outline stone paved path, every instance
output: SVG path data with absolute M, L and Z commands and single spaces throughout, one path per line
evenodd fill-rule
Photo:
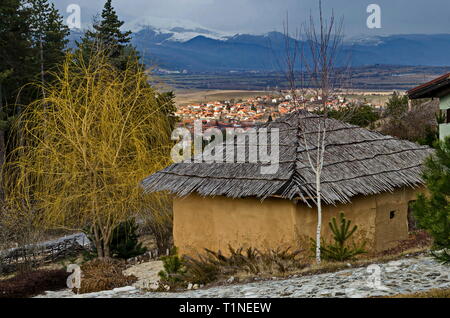
M 75 295 L 69 290 L 48 293 L 39 297 L 69 297 L 92 298 L 149 298 L 178 297 L 197 298 L 201 297 L 216 298 L 249 298 L 256 297 L 267 298 L 290 297 L 362 297 L 392 295 L 402 293 L 413 293 L 419 291 L 424 291 L 436 288 L 450 288 L 450 267 L 438 263 L 430 257 L 426 256 L 417 257 L 404 259 L 383 264 L 375 264 L 362 268 L 352 268 L 336 272 L 310 276 L 303 276 L 280 280 L 262 281 L 237 285 L 231 285 L 206 289 L 192 290 L 179 293 L 165 293 L 147 292 L 131 287 L 120 288 L 115 290 L 89 294 Z

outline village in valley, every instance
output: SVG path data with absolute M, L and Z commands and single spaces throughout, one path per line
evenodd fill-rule
M 181 118 L 180 125 L 191 125 L 194 120 L 203 120 L 210 124 L 214 124 L 217 126 L 229 125 L 236 126 L 253 126 L 257 123 L 265 122 L 271 117 L 274 119 L 294 111 L 296 107 L 296 103 L 292 101 L 293 97 L 288 92 L 284 92 L 281 96 L 273 95 L 260 96 L 243 100 L 237 100 L 213 101 L 201 104 L 191 104 L 183 106 L 179 106 L 175 114 Z M 337 109 L 341 107 L 345 107 L 350 103 L 342 97 L 337 95 L 337 98 L 328 102 L 329 106 Z M 310 97 L 307 102 L 308 104 L 307 109 L 315 109 L 316 98 Z M 298 102 L 302 102 L 307 98 L 299 95 Z M 316 100 L 319 104 L 321 98 L 319 95 Z
M 321 96 L 315 96 L 313 91 L 303 95 L 298 92 L 294 94 L 288 90 L 249 98 L 232 98 L 225 100 L 213 100 L 205 102 L 184 104 L 178 105 L 175 115 L 180 119 L 178 125 L 185 127 L 192 127 L 194 121 L 199 120 L 203 122 L 205 127 L 252 127 L 259 123 L 263 123 L 286 115 L 296 110 L 300 104 L 309 111 L 313 111 L 321 107 Z M 387 92 L 369 92 L 370 96 L 375 96 L 380 97 L 378 101 L 374 103 L 367 101 L 367 94 L 355 92 L 344 92 L 340 95 L 338 94 L 325 103 L 329 109 L 337 110 L 352 106 L 356 107 L 363 105 L 373 108 L 374 112 L 382 112 L 385 102 L 388 99 Z
M 252 23 L 271 31 L 275 25 L 271 18 L 282 7 L 297 12 L 303 20 L 296 32 L 290 32 L 288 16 L 283 24 L 283 32 L 243 33 L 206 18 L 190 14 L 202 1 L 192 0 L 189 6 L 171 1 L 154 6 L 162 9 L 180 7 L 178 14 L 191 20 L 157 16 L 146 16 L 151 10 L 147 1 L 133 0 L 132 8 L 117 0 L 102 0 L 100 6 L 89 1 L 9 0 L 0 3 L 0 299 L 27 298 L 140 298 L 160 307 L 169 298 L 175 305 L 163 308 L 171 315 L 190 313 L 209 316 L 236 313 L 282 313 L 271 301 L 276 297 L 295 307 L 300 298 L 372 298 L 396 302 L 396 298 L 450 298 L 450 58 L 441 55 L 450 39 L 439 27 L 429 26 L 436 34 L 405 32 L 404 20 L 389 26 L 390 36 L 380 32 L 382 7 L 377 4 L 336 11 L 350 13 L 350 35 L 344 34 L 344 18 L 338 19 L 333 6 L 342 1 L 307 0 L 308 15 L 292 2 L 267 4 L 274 14 L 262 10 Z M 212 2 L 201 6 L 217 19 L 235 5 Z M 362 29 L 356 22 L 356 10 L 365 17 Z M 247 5 L 255 13 L 259 1 L 249 0 Z M 430 43 L 442 45 L 443 50 L 433 51 Z M 202 27 L 196 18 L 216 27 Z M 437 15 L 429 7 L 422 14 Z M 90 13 L 96 18 L 84 21 Z

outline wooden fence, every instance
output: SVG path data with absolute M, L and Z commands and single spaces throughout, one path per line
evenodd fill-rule
M 91 244 L 87 237 L 83 234 L 73 234 L 75 235 L 66 236 L 56 240 L 35 244 L 31 244 L 26 246 L 0 251 L 0 274 L 6 274 L 14 272 L 22 266 L 36 267 L 51 263 L 72 256 L 77 256 L 82 250 L 91 249 Z

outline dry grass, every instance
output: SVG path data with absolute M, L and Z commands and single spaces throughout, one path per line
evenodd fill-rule
M 428 291 L 411 294 L 401 294 L 390 296 L 384 297 L 387 298 L 450 298 L 450 289 L 433 289 Z
M 112 259 L 96 259 L 81 266 L 82 273 L 81 288 L 78 290 L 74 290 L 74 292 L 83 293 L 89 293 L 102 291 L 131 285 L 138 280 L 134 275 L 126 276 L 122 273 L 126 266 L 124 262 Z
M 316 264 L 313 255 L 308 251 L 309 239 L 302 237 L 297 244 L 301 247 L 301 252 L 290 251 L 289 253 L 280 253 L 268 252 L 262 253 L 266 257 L 261 257 L 261 253 L 257 250 L 250 254 L 248 250 L 236 250 L 233 258 L 227 256 L 220 261 L 222 257 L 218 255 L 214 255 L 213 260 L 220 260 L 212 263 L 218 263 L 219 267 L 217 270 L 216 279 L 207 284 L 208 287 L 229 284 L 227 281 L 230 276 L 234 277 L 233 283 L 244 283 L 254 281 L 256 277 L 259 280 L 269 280 L 275 278 L 283 279 L 295 276 L 307 276 L 335 272 L 346 269 L 364 267 L 376 263 L 385 263 L 407 257 L 417 256 L 428 252 L 432 244 L 432 239 L 424 231 L 418 231 L 411 234 L 407 240 L 402 241 L 394 248 L 381 252 L 362 255 L 353 260 L 340 262 L 324 261 L 319 265 Z M 201 263 L 206 264 L 203 273 L 200 265 L 198 269 L 199 274 L 207 274 L 211 260 L 205 255 Z
M 199 255 L 196 259 L 185 256 L 185 266 L 187 270 L 185 277 L 188 281 L 195 283 L 208 283 L 218 279 L 225 279 L 232 275 L 239 278 L 256 276 L 260 277 L 275 276 L 282 276 L 288 273 L 302 269 L 307 265 L 302 261 L 303 251 L 301 250 L 282 249 L 261 251 L 253 248 L 242 249 L 244 248 L 234 249 L 229 246 L 229 256 L 225 255 L 220 252 L 215 252 L 208 250 L 206 255 Z
M 374 255 L 368 255 L 352 261 L 336 262 L 323 261 L 319 266 L 307 253 L 299 253 L 295 252 L 281 253 L 268 252 L 262 253 L 256 250 L 249 254 L 247 250 L 243 251 L 237 250 L 235 256 L 225 257 L 218 255 L 211 257 L 204 256 L 200 262 L 196 262 L 191 269 L 195 275 L 191 275 L 191 280 L 201 283 L 205 283 L 209 287 L 230 284 L 227 281 L 230 276 L 234 277 L 233 283 L 241 283 L 252 282 L 256 278 L 259 280 L 269 280 L 274 278 L 283 279 L 295 276 L 308 276 L 335 272 L 346 269 L 364 267 L 376 263 L 385 263 L 403 258 L 420 255 L 428 251 L 429 247 L 419 244 L 410 248 L 405 248 L 400 251 L 395 249 L 396 253 L 389 253 Z M 215 276 L 212 280 L 210 275 Z
M 4 280 L 0 280 L 0 298 L 26 298 L 41 294 L 45 291 L 54 291 L 64 289 L 66 286 L 66 281 L 68 274 L 65 270 L 60 269 L 58 270 L 40 270 L 19 274 L 13 277 Z
M 186 105 L 192 103 L 202 103 L 214 101 L 218 100 L 237 99 L 245 99 L 260 96 L 264 96 L 268 94 L 268 92 L 262 91 L 231 90 L 230 90 L 177 90 L 175 102 L 176 100 L 177 105 Z
M 425 231 L 418 231 L 411 234 L 407 240 L 400 241 L 397 246 L 388 250 L 376 253 L 371 253 L 364 255 L 353 261 L 339 262 L 324 262 L 319 265 L 312 263 L 299 274 L 310 275 L 332 272 L 342 270 L 349 267 L 348 265 L 355 268 L 367 266 L 374 263 L 384 263 L 406 257 L 419 255 L 428 252 L 432 245 L 432 239 Z
M 417 231 L 409 235 L 411 236 L 406 240 L 400 241 L 396 247 L 378 253 L 373 255 L 373 257 L 379 257 L 391 255 L 395 255 L 404 253 L 409 250 L 414 249 L 428 249 L 432 247 L 433 241 L 432 237 L 424 231 Z
M 312 275 L 333 272 L 349 268 L 349 265 L 354 268 L 367 266 L 374 263 L 384 263 L 406 257 L 415 256 L 428 252 L 432 245 L 432 239 L 425 231 L 418 231 L 411 234 L 407 240 L 400 241 L 397 246 L 388 250 L 380 252 L 362 255 L 355 260 L 351 261 L 337 262 L 323 262 L 319 265 L 315 264 L 313 259 L 309 258 L 303 258 L 302 261 L 308 262 L 308 266 L 296 273 L 291 272 L 287 275 L 301 274 L 302 275 Z
M 256 277 L 261 280 L 271 279 L 274 277 L 281 279 L 291 277 L 295 275 L 302 276 L 307 276 L 335 272 L 346 269 L 364 267 L 376 263 L 385 263 L 403 258 L 421 255 L 429 251 L 431 244 L 426 235 L 416 233 L 412 235 L 410 239 L 400 242 L 399 247 L 380 253 L 365 255 L 353 261 L 335 262 L 324 261 L 318 266 L 311 257 L 304 255 L 298 260 L 299 263 L 297 268 L 290 267 L 289 270 L 283 272 L 267 271 L 262 271 L 257 275 L 246 270 L 238 270 L 233 274 L 235 283 L 240 283 L 253 281 Z M 209 286 L 216 285 L 221 285 L 225 283 L 226 279 L 220 279 Z

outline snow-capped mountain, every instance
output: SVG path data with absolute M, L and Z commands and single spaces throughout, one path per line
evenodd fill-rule
M 217 40 L 227 40 L 232 34 L 216 30 L 206 28 L 201 25 L 191 21 L 185 20 L 170 19 L 154 17 L 142 17 L 126 23 L 123 27 L 124 30 L 130 30 L 134 33 L 139 33 L 140 31 L 149 29 L 160 35 L 170 35 L 166 40 L 182 42 L 188 41 L 198 36 L 202 36 Z
M 383 41 L 383 36 L 374 36 L 360 35 L 356 35 L 358 36 L 353 36 L 346 39 L 346 44 L 353 45 L 371 45 L 376 46 L 382 44 L 383 44 L 384 40 Z
M 146 64 L 172 71 L 179 71 L 186 70 L 195 72 L 200 71 L 214 72 L 239 70 L 246 71 L 279 71 L 285 56 L 285 36 L 278 32 L 270 32 L 262 35 L 242 34 L 233 34 L 209 29 L 190 21 L 177 20 L 149 17 L 131 21 L 124 25 L 122 29 L 133 31 L 132 43 L 139 51 Z M 388 65 L 433 66 L 449 66 L 450 34 L 405 34 L 403 35 L 369 36 L 360 36 L 346 39 L 343 48 L 343 52 L 347 57 L 351 57 L 351 65 L 356 66 L 381 64 Z M 72 47 L 81 33 L 78 29 L 70 37 Z

